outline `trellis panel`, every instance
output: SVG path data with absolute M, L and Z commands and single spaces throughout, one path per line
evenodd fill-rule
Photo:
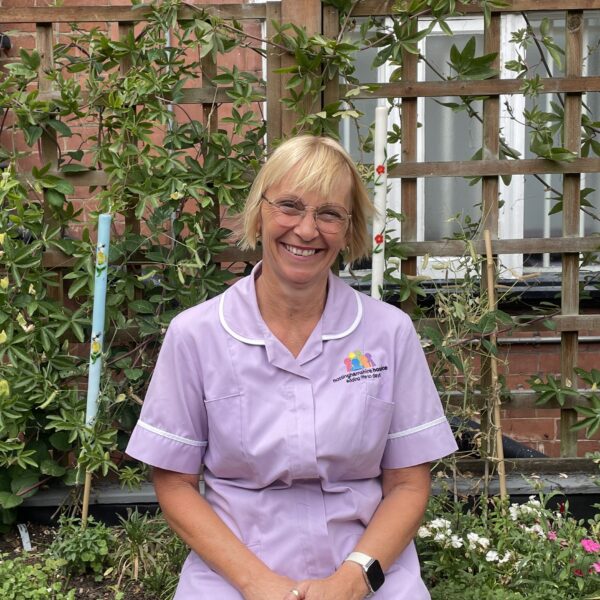
M 582 73 L 583 47 L 583 34 L 582 11 L 568 11 L 565 30 L 566 50 L 566 77 L 579 77 Z M 580 194 L 581 178 L 580 174 L 564 174 L 563 179 L 563 226 L 562 231 L 564 237 L 580 237 Z M 564 316 L 578 315 L 579 310 L 579 253 L 563 253 L 562 269 L 561 311 Z M 565 95 L 564 120 L 565 147 L 579 156 L 581 146 L 581 128 L 582 100 L 580 92 Z M 575 386 L 576 378 L 575 370 L 578 358 L 578 331 L 561 332 L 561 369 L 562 385 L 568 387 Z M 573 409 L 561 409 L 560 431 L 562 456 L 577 456 L 577 433 L 572 430 L 577 421 L 577 412 Z

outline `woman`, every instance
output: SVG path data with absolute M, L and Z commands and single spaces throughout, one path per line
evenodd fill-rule
M 367 217 L 373 208 L 353 162 L 337 141 L 304 135 L 283 143 L 268 160 L 252 185 L 244 215 L 244 246 L 254 248 L 260 236 L 264 258 L 251 273 L 220 296 L 183 312 L 172 321 L 165 338 L 140 417 L 127 450 L 129 454 L 153 466 L 156 494 L 170 526 L 192 549 L 182 572 L 175 600 L 360 600 L 375 591 L 377 600 L 424 600 L 430 597 L 421 579 L 413 540 L 430 494 L 429 462 L 455 451 L 456 447 L 410 318 L 396 308 L 355 292 L 329 270 L 342 251 L 350 262 L 368 253 Z M 205 499 L 198 494 L 199 473 L 204 464 Z

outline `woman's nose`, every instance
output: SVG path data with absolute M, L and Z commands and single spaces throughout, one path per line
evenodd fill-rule
M 307 209 L 299 222 L 295 227 L 295 231 L 302 239 L 309 240 L 314 239 L 319 233 L 316 218 L 316 212 L 311 209 Z

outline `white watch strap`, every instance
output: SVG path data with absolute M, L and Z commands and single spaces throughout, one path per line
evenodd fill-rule
M 364 570 L 369 564 L 369 563 L 373 561 L 372 557 L 363 553 L 356 551 L 349 554 L 345 560 L 355 562 L 362 566 Z

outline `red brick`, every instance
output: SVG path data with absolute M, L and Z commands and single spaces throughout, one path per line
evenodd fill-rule
M 582 441 L 578 441 L 578 456 L 584 457 L 586 453 L 599 452 L 600 450 L 600 442 L 596 440 L 584 440 Z
M 536 409 L 532 408 L 509 408 L 501 411 L 502 417 L 507 419 L 516 418 L 535 418 L 540 415 L 537 415 Z
M 528 440 L 552 440 L 556 438 L 556 420 L 549 418 L 539 418 L 535 419 L 527 418 L 515 418 L 507 419 L 503 424 L 503 432 L 517 440 L 527 441 Z
M 548 441 L 538 444 L 538 451 L 539 451 L 551 457 L 555 458 L 560 457 L 560 441 Z
M 599 369 L 600 367 L 600 352 L 579 352 L 577 364 L 581 368 L 588 371 L 594 368 Z

